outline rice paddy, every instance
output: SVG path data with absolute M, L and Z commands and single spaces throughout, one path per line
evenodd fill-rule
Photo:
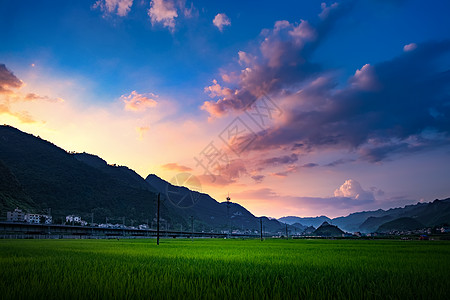
M 235 240 L 201 239 L 192 241 L 187 239 L 162 240 L 160 245 L 156 247 L 155 240 L 125 240 L 0 240 L 0 298 L 5 299 L 119 299 L 128 298 L 153 299 L 327 299 L 450 299 L 450 241 L 351 240 Z

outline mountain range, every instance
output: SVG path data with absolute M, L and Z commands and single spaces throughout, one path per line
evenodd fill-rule
M 157 193 L 161 194 L 161 215 L 163 228 L 176 229 L 190 228 L 192 216 L 196 230 L 241 230 L 254 231 L 260 229 L 260 220 L 239 204 L 235 203 L 219 203 L 207 194 L 191 191 L 184 187 L 175 186 L 152 174 L 145 179 L 132 170 L 124 166 L 110 165 L 99 157 L 91 154 L 68 152 L 47 141 L 9 126 L 0 126 L 0 174 L 2 179 L 0 187 L 1 205 L 1 215 L 4 219 L 6 212 L 18 207 L 27 211 L 44 212 L 50 207 L 55 220 L 61 222 L 64 216 L 71 214 L 78 214 L 89 221 L 93 212 L 95 222 L 106 222 L 106 218 L 111 222 L 123 223 L 123 217 L 128 225 L 148 222 L 149 224 L 155 219 Z M 167 195 L 168 190 L 182 194 L 188 192 L 194 195 L 196 202 L 192 207 L 182 207 L 171 201 Z M 275 219 L 262 217 L 264 230 L 268 232 L 285 231 L 285 225 Z M 294 225 L 289 229 L 297 229 Z
M 292 233 L 310 232 L 325 222 L 329 223 L 349 232 L 374 232 L 385 223 L 395 221 L 388 226 L 403 226 L 403 222 L 432 226 L 450 224 L 450 199 L 436 200 L 430 203 L 419 203 L 400 208 L 352 213 L 348 216 L 331 219 L 325 216 L 306 218 L 292 216 L 276 219 L 265 217 L 259 218 L 237 203 L 218 202 L 207 194 L 174 185 L 153 174 L 148 175 L 145 179 L 132 170 L 124 166 L 110 165 L 98 156 L 85 153 L 74 153 L 68 152 L 41 138 L 21 131 L 10 126 L 0 126 L 0 218 L 5 218 L 6 212 L 18 207 L 30 212 L 44 212 L 51 208 L 55 222 L 63 222 L 64 215 L 77 214 L 90 221 L 92 214 L 96 223 L 109 221 L 120 223 L 124 220 L 127 225 L 151 223 L 155 220 L 157 194 L 161 194 L 161 214 L 163 228 L 176 229 L 190 228 L 193 217 L 195 230 L 214 231 L 240 230 L 245 231 L 259 231 L 261 218 L 266 232 L 273 233 L 285 232 L 286 228 Z M 186 200 L 192 201 L 185 205 Z
M 313 226 L 327 222 L 336 226 L 348 232 L 358 232 L 367 233 L 379 231 L 380 226 L 384 232 L 387 228 L 394 229 L 396 225 L 399 229 L 405 227 L 412 227 L 407 224 L 412 224 L 411 218 L 415 225 L 420 224 L 424 227 L 431 227 L 444 225 L 446 226 L 450 225 L 450 198 L 442 200 L 435 199 L 433 202 L 425 203 L 420 202 L 414 205 L 410 205 L 400 208 L 393 208 L 386 210 L 380 209 L 373 211 L 356 212 L 344 217 L 339 217 L 331 219 L 325 216 L 310 218 L 302 218 L 293 216 L 280 218 L 280 222 L 285 222 L 289 224 L 299 223 L 306 226 Z M 385 223 L 392 223 L 382 227 Z

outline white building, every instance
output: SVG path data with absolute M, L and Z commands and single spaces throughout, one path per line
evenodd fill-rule
M 83 226 L 87 225 L 87 222 L 83 220 L 82 220 L 80 216 L 73 215 L 70 215 L 66 216 L 66 223 L 70 223 L 70 224 L 74 223 L 81 224 Z
M 24 222 L 25 220 L 25 212 L 24 212 L 20 209 L 16 208 L 15 210 L 11 212 L 7 212 L 7 221 L 10 222 Z
M 25 221 L 28 223 L 34 224 L 38 224 L 40 223 L 40 219 L 41 215 L 39 214 L 26 214 L 25 217 Z

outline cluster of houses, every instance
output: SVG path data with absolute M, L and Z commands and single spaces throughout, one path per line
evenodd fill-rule
M 34 224 L 52 224 L 52 217 L 53 216 L 49 215 L 30 213 L 26 213 L 24 212 L 20 209 L 17 208 L 13 211 L 7 212 L 7 221 L 10 222 L 24 222 Z
M 52 224 L 53 220 L 51 215 L 43 214 L 31 213 L 27 213 L 18 208 L 13 211 L 7 212 L 7 222 L 17 222 L 33 224 Z M 66 224 L 73 224 L 85 226 L 88 224 L 86 221 L 82 220 L 80 216 L 72 215 L 67 215 L 66 218 Z

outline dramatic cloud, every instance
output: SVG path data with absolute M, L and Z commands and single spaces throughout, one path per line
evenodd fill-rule
M 223 13 L 218 13 L 213 20 L 213 24 L 221 31 L 223 31 L 224 26 L 230 26 L 231 24 L 231 22 L 227 15 Z
M 182 165 L 180 165 L 176 163 L 169 163 L 164 165 L 161 167 L 167 170 L 182 172 L 187 172 L 192 171 L 192 168 Z
M 363 190 L 360 184 L 360 183 L 355 180 L 351 179 L 349 179 L 337 189 L 335 190 L 334 195 L 336 197 L 344 197 L 351 198 L 357 200 L 371 200 L 369 201 L 375 200 L 374 196 L 372 192 Z
M 133 3 L 133 0 L 99 0 L 94 3 L 92 7 L 95 9 L 100 9 L 105 15 L 112 14 L 116 14 L 119 16 L 126 16 L 129 12 Z
M 345 149 L 358 152 L 360 158 L 373 162 L 381 161 L 394 154 L 414 152 L 450 143 L 450 102 L 449 98 L 450 66 L 442 59 L 450 53 L 450 41 L 420 44 L 415 51 L 407 52 L 394 59 L 371 66 L 365 64 L 349 81 L 349 85 L 338 89 L 337 77 L 323 75 L 305 85 L 301 90 L 286 97 L 284 103 L 284 119 L 280 124 L 261 133 L 248 149 L 259 150 L 275 149 L 302 144 L 299 148 L 306 152 L 316 149 Z
M 321 17 L 317 26 L 311 25 L 308 21 L 302 20 L 298 23 L 291 23 L 285 20 L 277 21 L 272 29 L 264 29 L 261 34 L 262 40 L 256 53 L 239 52 L 239 64 L 245 67 L 239 71 L 237 87 L 230 88 L 226 94 L 217 94 L 218 100 L 205 101 L 201 108 L 214 117 L 220 117 L 233 110 L 243 110 L 259 96 L 277 93 L 288 87 L 295 86 L 317 74 L 322 68 L 309 60 L 314 50 L 328 34 L 338 17 L 348 10 L 348 5 L 332 5 L 332 7 L 324 7 L 328 11 Z M 235 77 L 236 71 L 233 70 L 221 77 L 227 79 Z
M 131 111 L 140 112 L 147 110 L 149 108 L 155 107 L 158 103 L 152 98 L 156 98 L 159 96 L 149 93 L 151 94 L 140 94 L 135 91 L 133 91 L 127 96 L 124 95 L 120 97 L 125 104 L 125 110 Z

